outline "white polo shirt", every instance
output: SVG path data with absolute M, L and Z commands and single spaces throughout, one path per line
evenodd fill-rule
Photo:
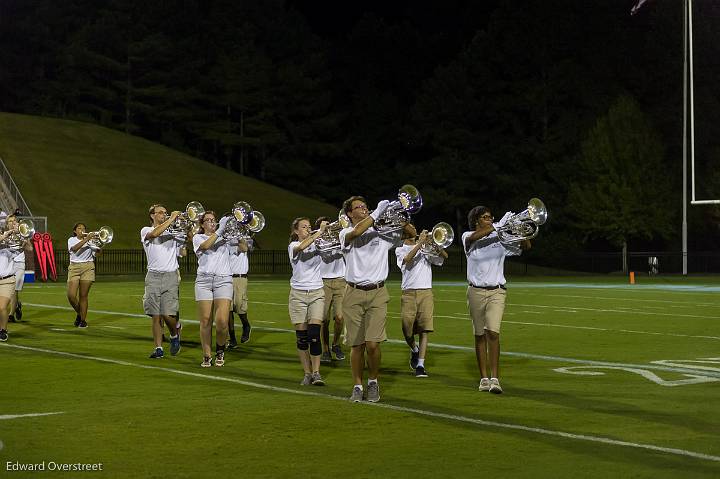
M 13 259 L 13 261 L 17 263 L 24 263 L 26 260 L 25 251 L 23 248 Z
M 425 253 L 420 249 L 409 263 L 403 264 L 404 257 L 415 247 L 411 245 L 404 244 L 396 249 L 397 264 L 402 273 L 401 290 L 420 289 L 430 289 L 432 286 L 432 265 L 441 266 L 444 262 L 444 258 L 439 255 Z
M 178 241 L 174 235 L 164 232 L 159 236 L 150 240 L 145 239 L 148 233 L 154 230 L 153 226 L 142 227 L 140 234 L 140 239 L 147 258 L 147 270 L 151 272 L 173 272 L 178 270 L 178 262 L 177 258 L 183 243 Z
M 95 254 L 100 248 L 93 246 L 87 241 L 77 252 L 72 252 L 72 247 L 81 242 L 82 241 L 75 236 L 68 238 L 68 248 L 70 263 L 82 263 L 89 262 L 93 261 Z
M 18 254 L 18 249 L 14 248 L 0 248 L 0 277 L 14 275 L 14 263 L 13 258 Z
M 381 235 L 374 227 L 370 227 L 361 235 L 348 244 L 345 243 L 345 238 L 354 228 L 349 227 L 342 230 L 339 235 L 341 247 L 345 257 L 346 269 L 345 280 L 358 285 L 372 285 L 386 280 L 389 272 L 388 251 L 401 244 L 401 231 Z
M 323 287 L 321 272 L 322 257 L 314 242 L 310 244 L 306 249 L 295 254 L 293 252 L 294 248 L 301 243 L 298 241 L 292 241 L 288 247 L 288 252 L 293 271 L 290 284 L 293 289 L 306 290 L 315 290 Z
M 517 246 L 504 245 L 499 240 L 497 233 L 494 231 L 489 235 L 474 242 L 468 251 L 466 244 L 466 238 L 475 232 L 473 231 L 465 231 L 462 236 L 462 242 L 467 258 L 467 278 L 468 282 L 475 286 L 490 286 L 505 285 L 506 281 L 504 275 L 504 261 L 506 256 L 513 256 L 521 254 L 521 249 Z
M 247 274 L 249 270 L 249 259 L 248 254 L 252 249 L 253 244 L 252 240 L 247 240 L 248 252 L 242 252 L 238 251 L 238 240 L 229 243 L 231 273 L 234 275 L 237 274 Z
M 342 250 L 336 247 L 335 249 L 328 251 L 322 256 L 321 275 L 322 279 L 340 278 L 344 278 L 346 272 L 346 268 L 344 256 Z
M 200 245 L 208 239 L 210 235 L 202 234 L 197 234 L 193 236 L 193 248 L 198 260 L 198 265 L 197 274 L 206 274 L 220 276 L 231 276 L 229 246 L 226 240 L 222 238 L 218 238 L 211 248 L 204 250 L 200 250 Z

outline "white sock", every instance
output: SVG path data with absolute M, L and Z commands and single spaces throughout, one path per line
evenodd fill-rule
M 156 349 L 160 349 L 162 352 L 163 348 L 162 346 L 161 346 L 156 346 Z
M 418 367 L 424 367 L 424 358 L 420 358 L 419 360 L 418 358 Z
M 358 388 L 359 388 L 362 392 L 363 388 L 361 384 L 357 384 L 353 387 Z
M 373 385 L 371 384 L 376 384 L 378 383 L 377 379 L 368 379 L 368 386 Z
M 171 334 L 170 338 L 172 339 L 176 339 L 178 336 L 179 335 L 172 336 Z

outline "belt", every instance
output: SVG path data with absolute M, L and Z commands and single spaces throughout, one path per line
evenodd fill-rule
M 15 275 L 14 273 L 12 274 L 0 277 L 0 280 L 8 279 L 8 278 L 16 276 Z
M 246 274 L 233 274 L 232 276 L 233 278 L 240 277 L 247 278 L 248 275 Z
M 384 285 L 384 281 L 380 281 L 382 282 L 366 285 L 359 285 L 351 282 L 347 282 L 347 284 L 353 288 L 362 290 L 367 291 L 378 289 L 383 287 Z
M 488 290 L 495 290 L 500 288 L 501 289 L 505 290 L 507 289 L 505 285 L 484 286 L 478 286 L 471 284 L 473 283 L 468 283 L 471 287 L 479 289 Z

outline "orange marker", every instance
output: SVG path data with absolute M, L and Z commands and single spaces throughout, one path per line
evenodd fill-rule
M 635 284 L 635 275 L 634 271 L 630 271 L 629 276 L 630 285 L 631 284 Z

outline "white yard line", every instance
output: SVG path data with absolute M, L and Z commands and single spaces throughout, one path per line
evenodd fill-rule
M 475 425 L 514 430 L 574 440 L 645 450 L 706 460 L 720 462 L 720 457 L 688 450 L 620 440 L 598 436 L 572 433 L 517 424 L 483 420 L 472 417 L 443 413 L 427 410 L 394 405 L 387 403 L 377 403 L 361 402 L 358 406 L 374 407 L 422 416 Z M 5 343 L 0 346 L 50 354 L 79 359 L 90 360 L 112 364 L 164 372 L 208 380 L 228 382 L 259 389 L 291 394 L 317 397 L 341 401 L 347 401 L 347 397 L 275 386 L 232 378 L 176 369 L 140 364 L 108 358 L 82 355 L 61 351 L 10 344 Z
M 20 418 L 32 417 L 36 417 L 52 415 L 64 414 L 64 412 L 48 412 L 46 413 L 32 413 L 24 414 L 4 415 L 0 415 L 0 420 L 8 420 Z

